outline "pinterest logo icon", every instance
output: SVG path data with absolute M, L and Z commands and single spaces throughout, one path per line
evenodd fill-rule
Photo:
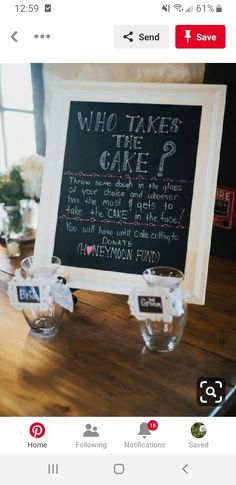
M 45 428 L 43 424 L 38 422 L 34 422 L 30 427 L 29 431 L 32 437 L 35 438 L 40 438 L 44 436 L 45 432 Z

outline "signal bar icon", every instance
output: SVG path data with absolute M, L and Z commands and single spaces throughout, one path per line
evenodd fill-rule
M 193 12 L 193 5 L 192 5 L 186 9 L 185 12 Z

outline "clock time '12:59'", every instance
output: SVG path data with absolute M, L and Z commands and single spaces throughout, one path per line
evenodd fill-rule
M 15 7 L 17 13 L 35 13 L 39 12 L 39 10 L 40 6 L 37 4 L 16 4 Z

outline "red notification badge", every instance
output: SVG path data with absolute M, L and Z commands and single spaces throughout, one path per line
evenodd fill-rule
M 153 420 L 150 420 L 147 425 L 148 425 L 148 429 L 151 431 L 155 431 L 158 427 L 158 425 L 157 421 Z

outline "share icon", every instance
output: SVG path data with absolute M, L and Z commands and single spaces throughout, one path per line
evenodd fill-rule
M 123 38 L 129 40 L 131 42 L 133 42 L 133 38 L 130 36 L 133 36 L 133 31 L 131 31 L 127 34 L 125 34 L 124 33 Z

